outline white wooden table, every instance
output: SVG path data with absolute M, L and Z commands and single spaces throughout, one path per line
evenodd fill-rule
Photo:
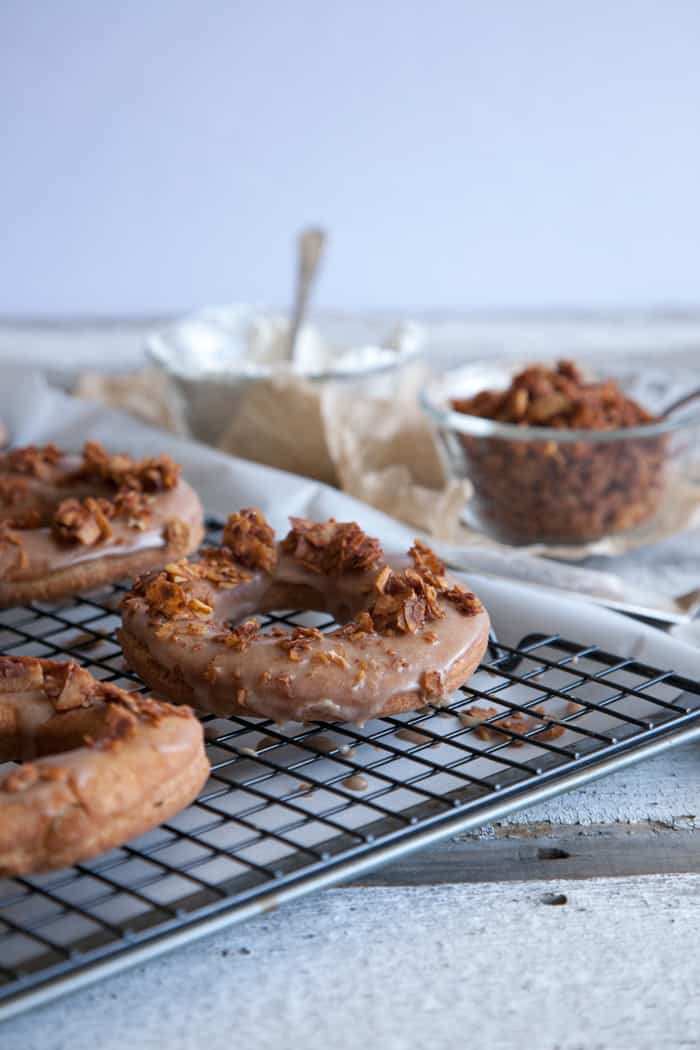
M 367 876 L 359 883 L 310 897 L 117 976 L 68 998 L 8 1021 L 0 1030 L 2 1050 L 80 1050 L 84 1047 L 230 1050 L 231 1045 L 301 1048 L 505 1047 L 638 1050 L 697 1046 L 700 1014 L 696 987 L 700 909 L 700 853 L 696 826 L 700 819 L 700 745 L 689 745 L 517 815 L 474 836 L 458 837 Z M 81 364 L 101 357 L 126 367 L 139 363 L 143 325 L 0 327 L 0 355 L 40 360 L 52 370 Z M 671 585 L 700 576 L 697 536 L 628 561 L 624 569 Z M 700 321 L 664 322 L 650 335 L 648 322 L 640 323 L 635 339 L 681 346 L 700 335 Z M 433 329 L 438 355 L 447 360 L 474 337 L 475 326 L 452 320 Z M 611 325 L 596 321 L 605 338 Z

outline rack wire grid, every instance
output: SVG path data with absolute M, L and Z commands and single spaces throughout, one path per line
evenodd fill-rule
M 92 860 L 55 873 L 0 880 L 0 1018 L 312 889 L 338 881 L 455 831 L 480 825 L 700 734 L 700 683 L 576 641 L 533 634 L 512 647 L 492 636 L 488 656 L 477 674 L 442 707 L 430 707 L 403 716 L 374 719 L 366 725 L 277 724 L 252 718 L 203 716 L 212 775 L 197 801 L 158 829 Z M 118 585 L 54 605 L 39 603 L 0 612 L 0 653 L 77 659 L 96 676 L 132 689 L 145 687 L 125 667 L 114 633 L 119 621 L 116 609 L 126 586 Z M 321 614 L 289 611 L 260 617 L 263 626 L 304 624 L 329 629 L 334 624 Z M 220 540 L 220 527 L 210 521 L 209 540 Z

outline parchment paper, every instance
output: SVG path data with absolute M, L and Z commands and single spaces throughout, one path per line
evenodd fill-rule
M 408 367 L 388 397 L 385 378 L 368 387 L 332 382 L 316 384 L 288 375 L 253 383 L 232 404 L 233 415 L 217 446 L 228 453 L 335 485 L 350 495 L 430 535 L 453 544 L 484 548 L 495 552 L 543 555 L 550 559 L 579 560 L 591 555 L 611 557 L 659 542 L 700 524 L 700 485 L 673 479 L 667 500 L 652 521 L 637 528 L 589 543 L 565 546 L 538 544 L 514 548 L 496 541 L 465 524 L 461 517 L 472 491 L 469 483 L 448 478 L 433 428 L 418 406 L 417 393 L 429 378 L 429 370 L 421 364 Z M 121 377 L 92 374 L 81 377 L 76 392 L 126 410 L 175 434 L 188 432 L 179 394 L 162 374 L 151 369 Z
M 241 506 L 259 506 L 279 533 L 287 528 L 289 515 L 359 521 L 368 532 L 381 538 L 386 549 L 406 550 L 416 532 L 375 508 L 367 506 L 334 488 L 315 481 L 237 459 L 187 439 L 165 433 L 94 402 L 74 398 L 49 387 L 40 372 L 6 366 L 0 369 L 0 416 L 7 421 L 16 444 L 45 443 L 50 441 L 67 448 L 79 448 L 88 437 L 139 456 L 168 452 L 178 460 L 209 511 L 222 516 Z M 559 632 L 586 643 L 597 644 L 696 677 L 700 668 L 700 658 L 695 647 L 670 638 L 658 630 L 598 606 L 590 605 L 518 581 L 493 579 L 470 570 L 463 579 L 478 591 L 490 610 L 503 640 L 511 642 L 532 631 Z M 581 572 L 567 565 L 567 574 Z M 599 574 L 586 572 L 592 578 Z

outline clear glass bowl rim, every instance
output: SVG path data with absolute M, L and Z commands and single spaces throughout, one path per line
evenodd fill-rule
M 434 422 L 442 428 L 477 437 L 503 439 L 515 442 L 551 441 L 559 443 L 571 443 L 584 442 L 596 444 L 634 439 L 651 439 L 668 433 L 700 427 L 700 409 L 690 415 L 669 418 L 658 422 L 631 427 L 606 430 L 572 429 L 534 426 L 500 422 L 443 407 L 436 397 L 434 387 L 445 382 L 450 375 L 463 371 L 466 367 L 493 366 L 495 362 L 472 360 L 433 378 L 419 394 L 419 401 L 423 409 Z M 504 360 L 502 364 L 506 367 L 512 362 Z

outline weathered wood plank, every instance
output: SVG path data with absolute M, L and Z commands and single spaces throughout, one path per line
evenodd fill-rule
M 541 880 L 580 879 L 596 877 L 615 877 L 654 874 L 700 873 L 700 839 L 695 831 L 682 831 L 644 824 L 615 826 L 595 825 L 583 830 L 577 827 L 547 828 L 548 833 L 540 837 L 537 833 L 546 830 L 539 826 L 524 826 L 492 839 L 467 838 L 443 843 L 411 854 L 401 860 L 350 881 L 347 886 L 420 886 L 426 885 Z
M 515 825 L 549 823 L 556 825 L 586 825 L 650 822 L 654 824 L 692 828 L 700 821 L 700 744 L 695 743 L 681 747 L 592 783 L 579 790 L 567 793 L 514 814 L 505 823 Z
M 697 1046 L 700 1006 L 697 994 L 697 932 L 700 919 L 700 876 L 687 875 L 605 880 L 334 890 L 293 904 L 109 980 L 55 1004 L 6 1022 L 0 1033 L 0 1043 L 9 1050 L 122 1050 L 127 1046 L 147 1050 L 229 1050 L 232 1044 L 267 1050 L 345 1050 L 472 1047 L 493 1050 L 521 1047 L 544 1050 L 678 1050 Z M 560 907 L 545 903 L 565 899 Z

